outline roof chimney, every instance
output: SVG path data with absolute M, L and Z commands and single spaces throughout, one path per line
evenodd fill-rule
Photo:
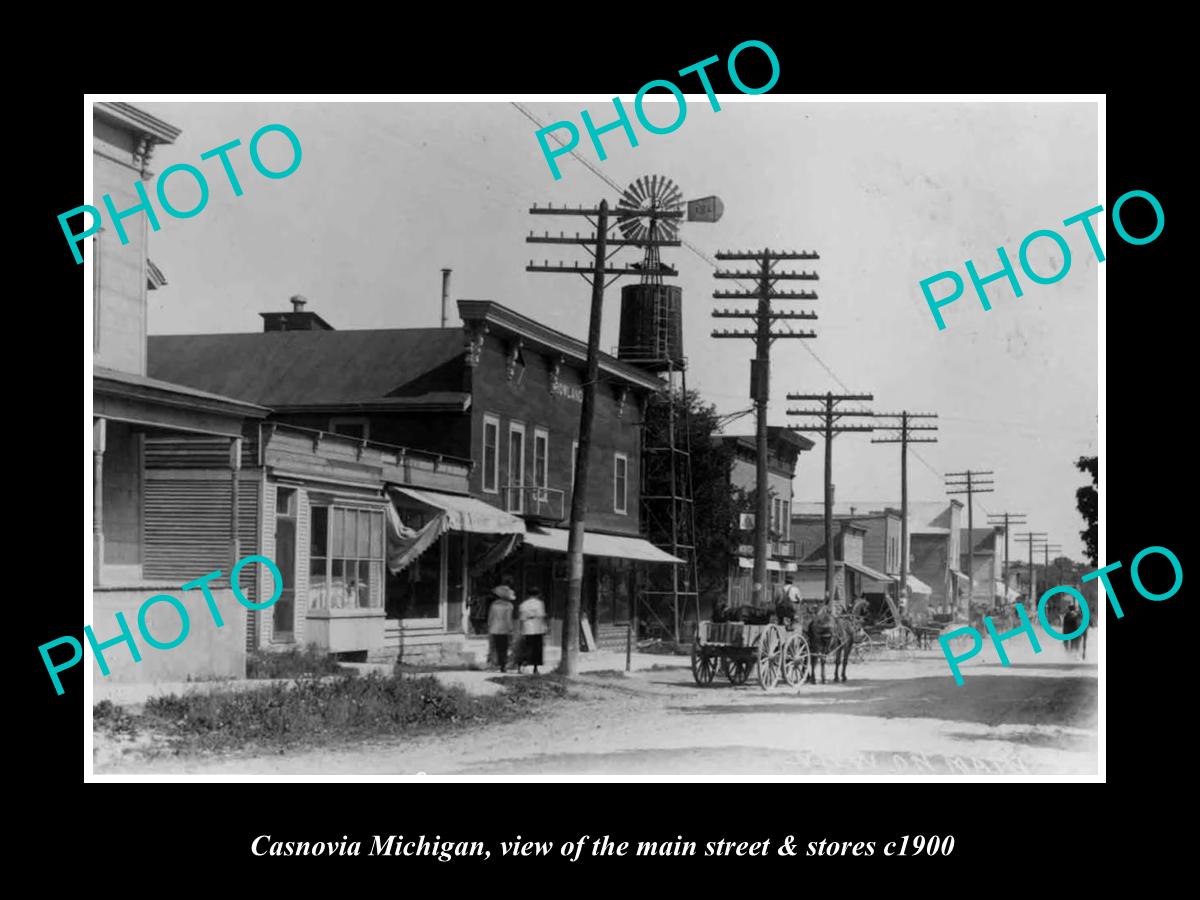
M 442 295 L 441 318 L 441 328 L 447 327 L 447 321 L 448 309 L 450 298 L 450 276 L 453 269 L 447 268 L 442 268 Z
M 290 298 L 292 312 L 259 313 L 264 320 L 264 332 L 281 331 L 307 331 L 334 330 L 332 326 L 323 320 L 320 316 L 313 312 L 306 311 L 305 307 L 308 302 L 307 298 L 298 294 Z

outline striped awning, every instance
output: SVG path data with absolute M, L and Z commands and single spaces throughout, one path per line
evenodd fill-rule
M 443 530 L 483 534 L 513 534 L 524 535 L 526 530 L 524 520 L 487 503 L 470 497 L 404 487 L 392 487 L 392 491 L 396 494 L 442 510 L 444 514 Z

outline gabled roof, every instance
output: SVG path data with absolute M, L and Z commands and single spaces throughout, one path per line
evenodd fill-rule
M 193 335 L 150 335 L 148 369 L 154 377 L 280 409 L 285 408 L 368 403 L 391 397 L 428 395 L 428 389 L 406 394 L 404 387 L 424 375 L 462 358 L 465 342 L 460 328 L 422 328 L 418 329 L 284 331 Z
M 338 408 L 381 409 L 466 410 L 470 398 L 460 390 L 467 342 L 462 327 L 434 328 L 274 331 L 193 335 L 150 335 L 148 369 L 154 377 L 292 412 Z M 586 344 L 490 301 L 460 300 L 458 305 L 465 325 L 517 336 L 529 349 L 549 354 L 559 353 L 581 367 L 586 361 Z M 665 384 L 651 373 L 601 353 L 601 373 L 647 390 L 661 391 Z

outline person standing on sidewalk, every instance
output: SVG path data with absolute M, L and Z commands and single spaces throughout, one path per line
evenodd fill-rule
M 513 629 L 513 602 L 515 594 L 507 581 L 493 589 L 494 597 L 488 611 L 488 630 L 495 658 L 501 672 L 507 672 L 509 642 Z
M 533 665 L 533 674 L 539 674 L 538 669 L 543 663 L 543 637 L 546 630 L 546 610 L 538 588 L 533 586 L 528 592 L 528 596 L 519 606 L 518 615 L 522 640 L 522 654 L 517 661 L 519 674 L 523 665 Z

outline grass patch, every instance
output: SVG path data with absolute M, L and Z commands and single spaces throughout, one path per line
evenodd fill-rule
M 500 694 L 488 697 L 471 696 L 460 686 L 447 686 L 431 676 L 382 675 L 374 673 L 360 677 L 348 674 L 335 679 L 308 677 L 246 690 L 156 696 L 147 701 L 141 715 L 133 715 L 105 700 L 93 707 L 95 730 L 111 735 L 136 735 L 140 729 L 160 733 L 176 753 L 262 748 L 274 750 L 357 739 L 453 729 L 463 725 L 505 720 L 531 712 L 539 703 L 567 696 L 566 682 L 555 676 L 499 680 L 506 689 Z
M 127 711 L 124 707 L 114 704 L 108 700 L 103 700 L 93 706 L 94 730 L 103 730 L 110 734 L 134 737 L 138 734 L 138 719 Z
M 311 644 L 303 650 L 296 648 L 281 652 L 257 650 L 247 654 L 246 670 L 248 679 L 287 679 L 308 676 L 321 676 L 338 674 L 344 671 L 335 658 Z
M 489 679 L 505 688 L 505 693 L 491 699 L 507 699 L 510 704 L 522 704 L 549 699 L 562 699 L 568 696 L 567 678 L 554 672 L 545 674 L 522 676 L 505 676 Z

